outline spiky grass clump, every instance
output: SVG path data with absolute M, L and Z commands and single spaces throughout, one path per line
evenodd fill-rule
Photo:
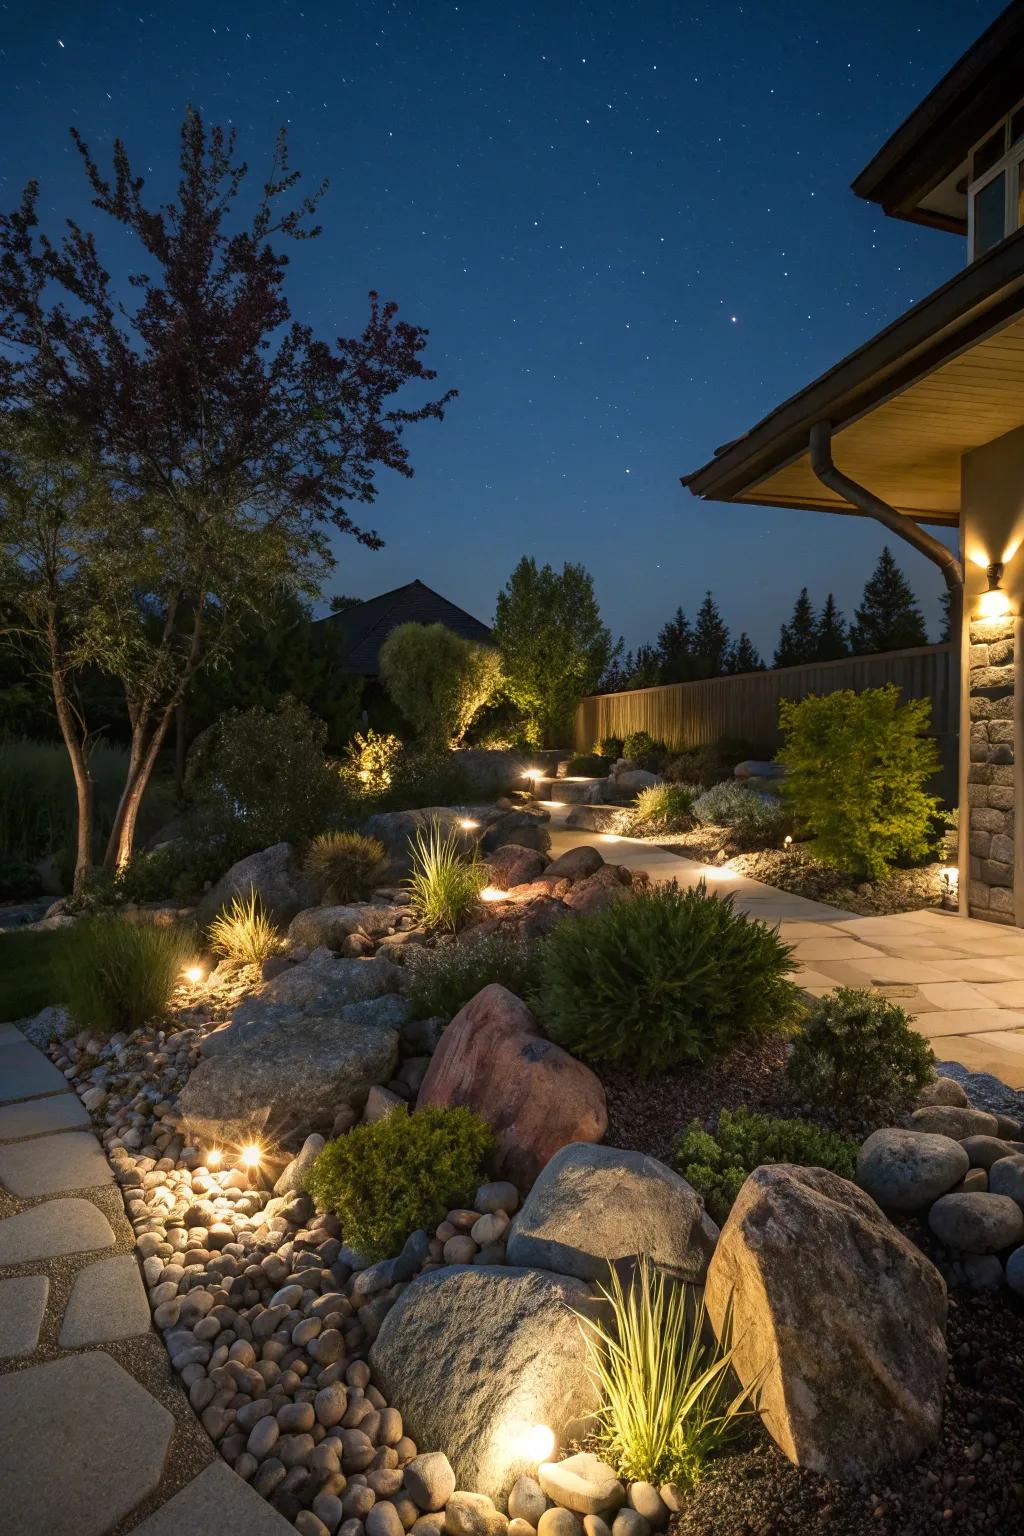
M 55 955 L 57 991 L 67 1008 L 77 1031 L 108 1035 L 121 1030 L 130 1031 L 164 1014 L 185 967 L 195 959 L 198 948 L 194 932 L 184 927 L 133 923 L 119 917 L 105 916 L 78 920 Z
M 457 829 L 453 827 L 445 834 L 438 822 L 432 821 L 426 833 L 419 829 L 410 841 L 412 872 L 406 884 L 410 896 L 413 915 L 427 926 L 457 932 L 478 912 L 481 892 L 487 882 L 486 868 L 475 851 L 471 859 L 465 856 Z
M 355 832 L 331 831 L 319 835 L 311 841 L 304 860 L 304 871 L 316 890 L 321 901 L 331 904 L 341 904 L 367 899 L 375 885 L 382 881 L 389 862 L 384 848 L 378 840 Z
M 746 1390 L 731 1396 L 729 1374 L 733 1353 L 726 1328 L 722 1344 L 715 1344 L 707 1326 L 703 1296 L 698 1302 L 685 1285 L 667 1277 L 643 1255 L 627 1291 L 613 1268 L 608 1289 L 601 1288 L 612 1313 L 611 1328 L 578 1313 L 588 1352 L 590 1373 L 601 1396 L 596 1441 L 597 1452 L 625 1479 L 661 1484 L 669 1480 L 690 1488 L 698 1482 L 709 1459 L 725 1447 L 755 1408 Z
M 214 952 L 236 965 L 261 966 L 268 956 L 280 947 L 281 939 L 279 932 L 267 914 L 261 898 L 255 890 L 251 890 L 247 899 L 236 893 L 228 907 L 222 910 L 209 926 L 208 937 Z
M 692 806 L 701 792 L 699 786 L 678 782 L 665 782 L 650 786 L 640 792 L 628 814 L 625 829 L 630 836 L 649 836 L 686 830 L 693 825 Z

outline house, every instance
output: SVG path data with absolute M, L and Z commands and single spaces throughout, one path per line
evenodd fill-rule
M 695 495 L 712 500 L 871 516 L 939 564 L 951 594 L 954 630 L 961 635 L 960 826 L 960 911 L 1024 927 L 1024 816 L 1014 815 L 1022 794 L 1020 734 L 1024 689 L 1017 688 L 1024 586 L 1024 0 L 1015 0 L 902 123 L 853 183 L 853 191 L 895 217 L 931 227 L 939 238 L 959 241 L 965 260 L 956 275 L 864 345 L 782 404 L 683 481 Z M 958 530 L 959 559 L 925 524 Z
M 379 652 L 384 641 L 394 629 L 405 623 L 430 624 L 440 623 L 467 639 L 486 644 L 492 641 L 491 629 L 417 579 L 405 585 L 348 607 L 319 621 L 326 628 L 342 631 L 345 637 L 345 672 L 373 679 L 379 674 Z

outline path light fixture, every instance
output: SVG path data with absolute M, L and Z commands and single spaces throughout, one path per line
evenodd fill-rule
M 946 866 L 939 871 L 942 884 L 942 903 L 945 908 L 952 909 L 958 908 L 959 902 L 959 869 L 955 866 Z
M 467 817 L 460 820 L 460 827 L 464 830 L 469 831 L 477 829 L 480 824 L 477 820 Z
M 525 770 L 522 776 L 531 782 L 534 788 L 538 781 L 542 780 L 545 776 L 544 770 L 534 767 Z
M 185 981 L 191 985 L 198 985 L 203 979 L 203 968 L 199 965 L 194 964 L 183 968 L 182 975 Z
M 223 1155 L 220 1149 L 215 1147 L 208 1150 L 206 1157 L 206 1166 L 211 1169 L 216 1169 L 221 1166 L 223 1159 Z
M 985 618 L 997 618 L 1007 616 L 1010 611 L 1010 600 L 1001 583 L 1005 565 L 1000 561 L 994 561 L 987 566 L 986 571 L 988 582 L 988 588 L 980 597 L 978 607 L 980 615 Z
M 254 1169 L 259 1166 L 262 1159 L 262 1149 L 258 1143 L 248 1143 L 241 1149 L 241 1164 L 249 1169 Z

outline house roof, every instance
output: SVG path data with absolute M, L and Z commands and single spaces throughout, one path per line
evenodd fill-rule
M 851 185 L 856 195 L 881 205 L 886 214 L 966 234 L 966 202 L 962 183 L 968 151 L 1021 99 L 1024 88 L 1024 0 L 1013 0 L 901 124 Z
M 377 676 L 379 669 L 379 650 L 385 639 L 398 626 L 407 623 L 429 624 L 440 623 L 465 638 L 487 644 L 491 639 L 491 630 L 480 621 L 417 579 L 407 584 L 325 617 L 320 623 L 344 630 L 346 642 L 345 671 L 364 676 Z
M 1024 424 L 1024 228 L 951 279 L 891 325 L 767 415 L 747 433 L 719 449 L 712 460 L 682 479 L 695 495 L 709 499 L 853 513 L 858 511 L 816 480 L 809 462 L 809 431 L 816 422 L 830 422 L 836 464 L 902 512 L 925 522 L 956 525 L 960 511 L 960 457 L 967 451 Z

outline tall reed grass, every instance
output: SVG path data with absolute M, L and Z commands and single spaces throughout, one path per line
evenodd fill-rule
M 105 1035 L 136 1028 L 163 1015 L 186 967 L 195 960 L 199 947 L 195 933 L 185 927 L 131 923 L 119 917 L 105 916 L 79 920 L 70 930 L 55 959 L 56 991 L 67 1007 L 76 1030 Z

